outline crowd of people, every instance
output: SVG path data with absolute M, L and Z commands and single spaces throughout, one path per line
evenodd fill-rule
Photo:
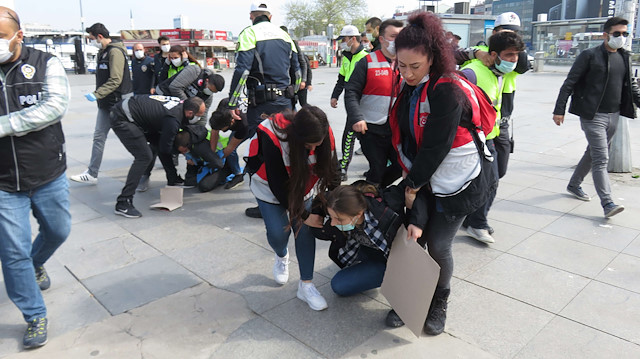
M 213 94 L 225 88 L 223 77 L 199 65 L 186 49 L 163 37 L 158 38 L 159 51 L 153 58 L 146 56 L 142 44 L 134 45 L 130 75 L 125 46 L 111 39 L 105 26 L 99 22 L 86 29 L 92 43 L 99 48 L 95 90 L 84 96 L 99 105 L 89 167 L 70 180 L 96 185 L 107 133 L 111 128 L 134 159 L 115 205 L 115 214 L 130 218 L 142 217 L 132 202 L 136 191 L 147 191 L 156 156 L 160 159 L 169 186 L 195 187 L 204 192 L 223 185 L 229 190 L 242 184 L 245 173 L 258 206 L 246 209 L 246 216 L 264 219 L 267 241 L 274 251 L 273 279 L 281 286 L 289 281 L 288 241 L 293 232 L 300 275 L 296 296 L 316 311 L 327 309 L 327 302 L 313 284 L 316 239 L 331 241 L 329 257 L 341 268 L 330 282 L 336 295 L 347 296 L 380 287 L 394 239 L 401 226 L 406 226 L 408 239 L 419 242 L 441 268 L 424 327 L 426 334 L 437 335 L 444 331 L 453 270 L 452 242 L 458 230 L 464 226 L 469 236 L 485 243 L 494 243 L 487 215 L 514 145 L 509 132 L 517 76 L 529 70 L 518 18 L 514 13 L 499 14 L 487 46 L 462 49 L 435 14 L 416 11 L 406 22 L 370 18 L 363 31 L 352 25 L 345 26 L 337 39 L 343 56 L 330 104 L 335 109 L 343 91 L 346 115 L 339 159 L 330 120 L 320 108 L 307 104 L 307 91 L 312 91 L 309 61 L 285 30 L 273 24 L 267 4 L 252 5 L 249 26 L 239 35 L 235 66 L 228 97 L 219 102 L 209 117 Z M 44 264 L 69 234 L 70 221 L 64 140 L 60 120 L 68 108 L 69 84 L 58 58 L 21 45 L 23 35 L 17 13 L 0 7 L 0 35 L 7 46 L 0 46 L 0 68 L 13 87 L 5 86 L 0 127 L 0 148 L 15 155 L 2 161 L 0 184 L 0 237 L 4 238 L 0 253 L 7 292 L 29 323 L 23 339 L 24 348 L 37 348 L 47 342 L 47 315 L 41 292 L 51 286 Z M 639 90 L 630 75 L 628 54 L 615 42 L 626 35 L 626 20 L 614 17 L 604 25 L 607 38 L 601 48 L 581 54 L 561 90 L 553 121 L 561 125 L 568 95 L 575 95 L 570 111 L 579 115 L 590 145 L 567 188 L 576 198 L 589 200 L 579 185 L 593 164 L 593 175 L 607 218 L 624 209 L 612 202 L 605 172 L 607 147 L 619 113 L 632 117 L 633 103 L 640 104 Z M 347 174 L 356 138 L 369 165 L 364 179 L 347 185 Z M 594 79 L 588 69 L 606 57 L 615 70 Z M 23 92 L 44 93 L 43 100 L 31 105 L 16 100 Z M 244 170 L 240 166 L 236 148 L 246 140 L 249 149 Z M 31 209 L 41 229 L 32 244 L 28 217 Z M 404 322 L 392 308 L 385 320 L 389 327 L 400 327 Z M 185 179 L 178 175 L 176 157 L 184 154 L 187 164 Z M 594 106 L 593 101 L 604 93 L 606 101 Z M 594 80 L 599 86 L 584 86 Z

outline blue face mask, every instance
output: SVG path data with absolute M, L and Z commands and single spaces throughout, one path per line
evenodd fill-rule
M 506 61 L 498 57 L 498 59 L 500 59 L 500 64 L 495 63 L 495 68 L 499 71 L 504 74 L 511 72 L 516 68 L 517 64 L 516 62 L 512 62 Z
M 334 226 L 341 231 L 345 232 L 350 231 L 355 229 L 355 222 L 357 221 L 358 217 L 354 217 L 351 222 L 352 223 L 346 224 L 338 224 Z

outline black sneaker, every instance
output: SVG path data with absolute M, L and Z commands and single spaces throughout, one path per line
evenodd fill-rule
M 180 176 L 178 175 L 176 179 L 172 182 L 168 182 L 167 184 L 168 186 L 177 187 L 188 189 L 188 188 L 192 188 L 196 185 L 186 184 L 184 179 Z
M 23 347 L 26 349 L 38 348 L 46 344 L 48 340 L 47 335 L 47 330 L 48 322 L 46 318 L 38 318 L 28 323 L 28 326 L 23 338 Z
M 493 227 L 492 227 L 488 225 L 487 226 L 486 228 L 488 232 L 491 235 L 493 235 L 495 231 L 494 231 Z
M 603 207 L 604 211 L 604 216 L 605 218 L 609 218 L 621 212 L 625 209 L 623 205 L 616 205 L 615 203 L 611 202 L 610 202 Z
M 143 215 L 133 206 L 131 198 L 123 201 L 118 201 L 115 207 L 115 214 L 123 216 L 127 218 L 138 218 Z
M 444 330 L 446 319 L 447 301 L 450 293 L 450 289 L 436 288 L 434 296 L 428 313 L 424 327 L 424 332 L 429 335 L 440 335 Z
M 50 287 L 50 279 L 44 267 L 43 266 L 39 266 L 35 268 L 35 274 L 37 283 L 40 289 L 44 291 Z
M 246 216 L 253 218 L 262 218 L 262 215 L 260 211 L 259 207 L 255 206 L 257 207 L 251 207 L 246 209 L 245 212 Z
M 348 180 L 347 170 L 343 169 L 341 169 L 341 182 L 344 182 Z
M 226 183 L 224 188 L 227 189 L 233 189 L 241 185 L 244 181 L 243 176 L 244 178 L 243 174 L 236 174 L 232 179 L 232 180 Z
M 388 327 L 395 327 L 393 328 L 401 327 L 405 324 L 395 311 L 395 310 L 392 309 L 387 315 L 385 322 Z

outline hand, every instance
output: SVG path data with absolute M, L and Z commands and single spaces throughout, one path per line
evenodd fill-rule
M 331 107 L 333 108 L 337 108 L 338 104 L 338 99 L 334 98 L 331 98 Z
M 300 83 L 299 90 L 304 90 L 306 88 L 306 84 L 304 81 Z
M 323 226 L 323 217 L 319 215 L 315 214 L 310 214 L 309 216 L 304 222 L 307 226 L 317 228 L 322 228 Z
M 150 90 L 150 94 L 153 94 L 151 95 L 155 94 L 155 88 L 151 88 Z
M 90 101 L 93 102 L 95 102 L 97 99 L 95 95 L 93 94 L 95 93 L 89 93 L 85 95 L 85 98 Z
M 307 85 L 307 89 L 309 92 L 312 91 L 313 87 L 314 86 L 310 85 L 308 87 Z
M 192 166 L 196 164 L 193 162 L 194 161 L 190 159 L 186 161 L 188 165 L 192 165 Z
M 405 207 L 409 209 L 412 209 L 412 207 L 417 195 L 417 192 L 413 192 L 409 187 L 405 187 Z
M 230 113 L 233 119 L 236 120 L 242 120 L 240 116 L 240 110 L 236 108 L 237 109 L 234 109 L 230 110 Z
M 485 66 L 490 67 L 494 64 L 494 62 L 491 57 L 489 53 L 481 50 L 480 50 L 475 53 L 476 60 L 477 59 L 479 59 Z
M 417 239 L 421 237 L 423 233 L 423 230 L 416 226 L 412 224 L 410 224 L 407 228 L 407 238 L 408 240 L 412 240 L 417 242 Z
M 368 129 L 367 124 L 364 120 L 360 120 L 362 121 L 359 121 L 352 126 L 353 131 L 356 132 L 363 134 L 365 134 Z
M 556 125 L 561 126 L 559 125 L 563 124 L 564 119 L 564 115 L 553 115 L 553 121 L 554 121 Z

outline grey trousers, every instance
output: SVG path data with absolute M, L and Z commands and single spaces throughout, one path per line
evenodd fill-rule
M 111 129 L 110 113 L 110 109 L 100 109 L 99 107 L 97 115 L 90 161 L 89 163 L 88 170 L 89 175 L 97 178 L 103 156 L 105 143 L 110 129 Z
M 582 130 L 584 131 L 588 144 L 585 152 L 578 164 L 569 182 L 569 186 L 574 187 L 578 187 L 589 172 L 591 170 L 596 191 L 600 199 L 602 207 L 612 201 L 611 196 L 610 179 L 607 171 L 609 156 L 609 148 L 612 138 L 616 131 L 619 118 L 619 112 L 614 113 L 597 113 L 593 119 L 580 118 Z

